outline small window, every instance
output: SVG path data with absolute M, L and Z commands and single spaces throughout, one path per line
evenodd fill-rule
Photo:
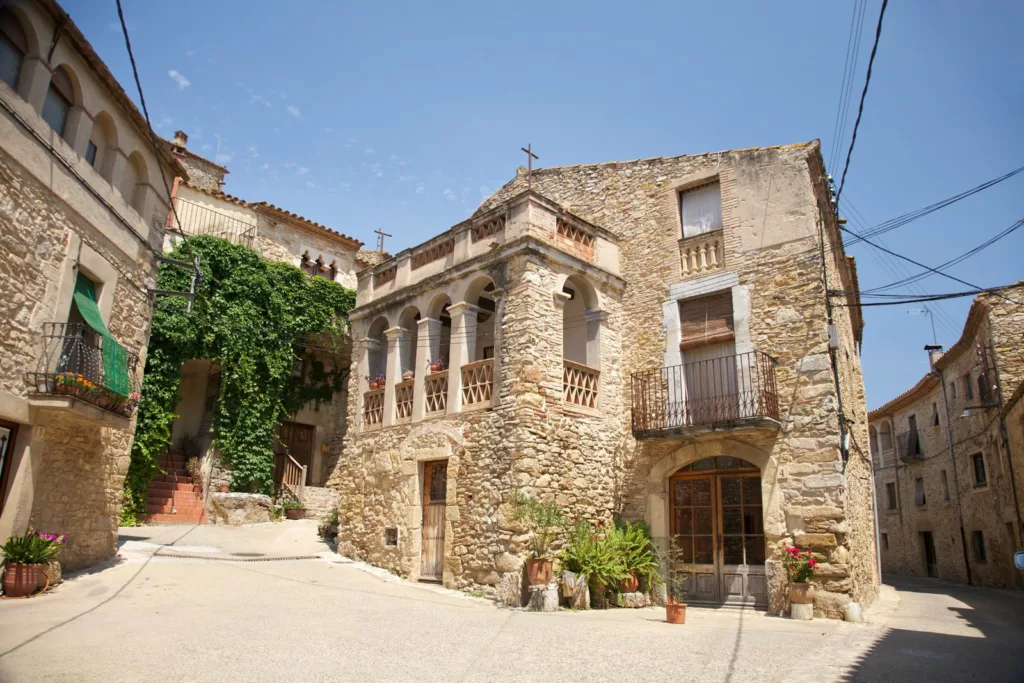
M 937 407 L 937 405 L 934 401 L 932 404 L 932 420 L 933 426 L 939 426 L 940 424 L 939 413 Z
M 485 346 L 483 349 L 483 359 L 494 359 L 494 345 L 491 346 Z
M 990 393 L 986 377 L 984 372 L 977 377 L 978 391 L 978 399 L 983 403 L 987 403 L 990 399 Z
M 62 138 L 65 134 L 68 115 L 72 106 L 73 98 L 73 90 L 71 80 L 65 68 L 59 68 L 53 72 L 44 103 L 42 114 L 43 118 Z
M 940 477 L 943 496 L 943 500 L 946 502 L 950 501 L 950 494 L 949 490 L 947 474 L 945 470 L 940 471 Z
M 926 496 L 925 492 L 924 481 L 922 477 L 915 478 L 915 505 L 920 507 L 926 505 Z
M 885 551 L 889 551 L 890 548 L 888 534 L 886 533 L 881 533 L 882 549 Z
M 950 383 L 949 387 L 951 391 L 951 397 L 954 399 L 958 398 L 957 397 L 957 385 L 955 381 Z
M 971 377 L 970 372 L 964 375 L 963 379 L 965 390 L 965 396 L 967 400 L 973 400 L 974 396 L 973 386 Z
M 898 506 L 897 497 L 896 484 L 891 482 L 885 484 L 887 500 L 887 509 L 892 511 L 897 510 Z
M 0 11 L 0 79 L 6 82 L 13 89 L 17 88 L 19 76 L 24 58 L 27 53 L 27 41 L 21 23 L 10 10 L 4 9 Z
M 971 543 L 974 559 L 978 563 L 987 563 L 987 556 L 985 544 L 985 540 L 983 532 L 979 530 L 973 530 L 971 537 Z
M 922 452 L 918 432 L 918 428 L 915 414 L 908 416 L 908 433 L 907 454 L 916 455 L 920 455 Z
M 384 542 L 386 546 L 398 546 L 398 532 L 397 528 L 390 527 L 384 529 Z
M 91 141 L 89 141 L 87 148 L 85 157 L 87 161 L 91 166 L 95 167 L 98 149 L 95 143 Z
M 977 487 L 983 486 L 987 484 L 987 476 L 984 457 L 982 453 L 977 453 L 972 456 L 972 460 L 974 479 L 974 485 Z
M 680 211 L 683 237 L 689 237 L 722 229 L 722 208 L 720 182 L 716 181 L 680 193 Z

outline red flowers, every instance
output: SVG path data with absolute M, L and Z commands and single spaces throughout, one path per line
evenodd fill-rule
M 789 579 L 791 583 L 805 583 L 809 582 L 815 571 L 817 565 L 817 561 L 810 550 L 802 551 L 795 547 L 789 546 L 783 541 L 782 548 L 787 554 Z

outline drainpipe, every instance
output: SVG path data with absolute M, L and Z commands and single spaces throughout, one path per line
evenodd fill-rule
M 968 585 L 973 585 L 968 553 L 961 501 L 961 492 L 958 481 L 958 473 L 955 458 L 955 451 L 950 422 L 950 414 L 948 404 L 946 388 L 942 372 L 936 364 L 932 370 L 933 376 L 937 376 L 940 383 L 945 419 L 945 429 L 955 488 L 957 493 L 957 508 L 964 563 Z M 932 352 L 937 350 L 941 351 L 941 346 L 937 347 L 929 345 L 924 347 L 926 351 Z

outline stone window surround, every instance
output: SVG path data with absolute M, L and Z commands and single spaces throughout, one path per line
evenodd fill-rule
M 114 296 L 119 275 L 118 271 L 101 255 L 88 245 L 83 243 L 77 234 L 70 233 L 67 253 L 63 266 L 56 301 L 56 309 L 50 313 L 50 319 L 37 322 L 66 322 L 70 311 L 78 272 L 80 271 L 96 285 L 97 305 L 104 322 L 109 326 Z
M 686 280 L 669 286 L 669 299 L 663 302 L 663 324 L 665 335 L 664 367 L 682 365 L 685 361 L 684 354 L 679 348 L 681 332 L 679 308 L 680 302 L 705 296 L 726 290 L 731 290 L 733 313 L 735 354 L 747 353 L 754 350 L 749 330 L 750 310 L 750 295 L 748 286 L 740 285 L 738 274 L 733 271 L 726 271 L 703 277 Z

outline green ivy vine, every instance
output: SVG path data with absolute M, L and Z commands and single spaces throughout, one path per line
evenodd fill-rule
M 191 359 L 208 359 L 221 365 L 221 389 L 214 416 L 215 445 L 232 471 L 231 490 L 269 493 L 272 487 L 274 438 L 282 421 L 306 403 L 326 401 L 342 387 L 347 376 L 347 367 L 327 367 L 305 348 L 339 342 L 347 333 L 347 313 L 355 304 L 355 292 L 329 280 L 311 277 L 290 264 L 268 261 L 246 248 L 216 237 L 196 236 L 178 245 L 168 256 L 188 261 L 199 255 L 201 275 L 191 313 L 184 297 L 160 297 L 155 308 L 129 471 L 125 482 L 121 524 L 132 525 L 145 513 L 148 488 L 158 469 L 158 460 L 170 444 L 182 364 Z M 192 270 L 166 263 L 160 267 L 156 287 L 166 290 L 189 291 Z

